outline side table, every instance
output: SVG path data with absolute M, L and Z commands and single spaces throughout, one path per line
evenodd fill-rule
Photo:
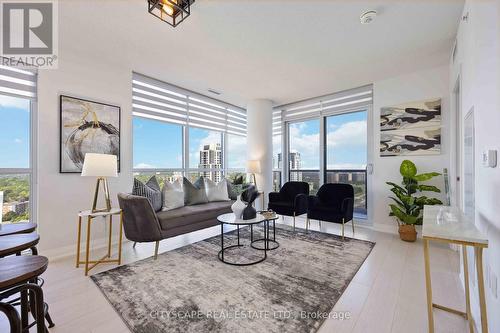
M 99 264 L 104 263 L 114 263 L 121 264 L 122 240 L 122 229 L 123 219 L 122 210 L 118 208 L 113 208 L 108 212 L 93 212 L 89 210 L 79 212 L 78 217 L 78 230 L 77 243 L 76 266 L 77 269 L 80 264 L 85 264 L 85 275 L 87 276 L 90 270 Z M 100 217 L 105 218 L 109 216 L 109 230 L 107 254 L 97 260 L 90 259 L 90 248 L 91 226 L 94 219 Z M 118 256 L 116 259 L 111 258 L 112 227 L 113 221 L 113 216 L 118 215 L 120 218 L 119 227 Z M 80 261 L 80 250 L 82 218 L 86 218 L 87 222 L 87 227 L 85 257 L 84 261 Z

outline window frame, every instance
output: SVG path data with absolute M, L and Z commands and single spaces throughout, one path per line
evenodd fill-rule
M 30 114 L 29 127 L 29 164 L 28 168 L 0 168 L 0 175 L 29 175 L 29 222 L 33 223 L 37 223 L 38 219 L 38 200 L 37 195 L 38 191 L 37 172 L 37 135 L 38 131 L 37 124 L 37 94 L 33 97 L 22 96 L 1 92 L 0 95 L 16 98 L 24 99 L 29 101 L 29 110 Z M 35 86 L 38 87 L 38 75 L 35 80 Z M 1 205 L 3 208 L 3 201 Z M 4 223 L 7 221 L 1 221 Z

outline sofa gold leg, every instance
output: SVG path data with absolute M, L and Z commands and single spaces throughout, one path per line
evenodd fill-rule
M 344 240 L 344 230 L 345 220 L 343 217 L 342 222 L 342 240 Z
M 155 244 L 154 260 L 156 260 L 158 256 L 159 242 L 160 241 L 156 241 Z

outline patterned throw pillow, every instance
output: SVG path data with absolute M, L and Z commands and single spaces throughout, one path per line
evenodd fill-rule
M 206 191 L 208 199 L 209 202 L 220 201 L 229 201 L 228 190 L 226 179 L 224 179 L 218 183 L 216 183 L 208 178 L 204 178 L 205 186 Z
M 193 185 L 187 178 L 183 178 L 184 201 L 186 206 L 207 203 L 208 201 L 204 185 L 203 179 L 201 176 Z
M 162 193 L 159 185 L 157 180 L 155 176 L 152 176 L 146 184 L 144 184 L 140 181 L 134 177 L 134 182 L 132 192 L 133 195 L 147 197 L 156 213 L 162 208 Z
M 178 179 L 172 183 L 165 181 L 162 191 L 163 197 L 163 204 L 162 211 L 167 211 L 184 206 L 184 198 L 183 183 L 181 179 Z

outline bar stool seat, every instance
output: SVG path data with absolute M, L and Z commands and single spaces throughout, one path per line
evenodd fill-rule
M 15 234 L 29 233 L 33 232 L 36 228 L 38 224 L 29 222 L 27 223 L 19 223 L 5 224 L 1 225 L 0 232 L 0 236 L 3 236 Z
M 11 331 L 20 331 L 19 328 L 24 331 L 35 324 L 37 328 L 37 333 L 45 333 L 46 331 L 44 319 L 47 308 L 43 300 L 43 292 L 40 286 L 34 283 L 29 283 L 37 280 L 38 276 L 45 272 L 48 266 L 48 260 L 46 257 L 34 255 L 35 256 L 11 256 L 0 259 L 0 299 L 6 299 L 18 293 L 21 293 L 21 322 L 19 326 L 19 317 L 15 318 L 12 311 L 5 313 L 8 315 L 11 326 Z M 28 324 L 28 309 L 31 308 L 32 315 L 35 319 L 35 323 Z M 4 309 L 9 306 L 8 303 L 1 303 L 0 310 L 5 311 Z
M 40 238 L 37 233 L 29 233 L 25 234 L 14 234 L 0 237 L 0 257 L 3 257 L 19 253 L 27 249 L 31 249 L 33 255 L 37 255 L 37 251 L 36 246 L 38 243 Z

